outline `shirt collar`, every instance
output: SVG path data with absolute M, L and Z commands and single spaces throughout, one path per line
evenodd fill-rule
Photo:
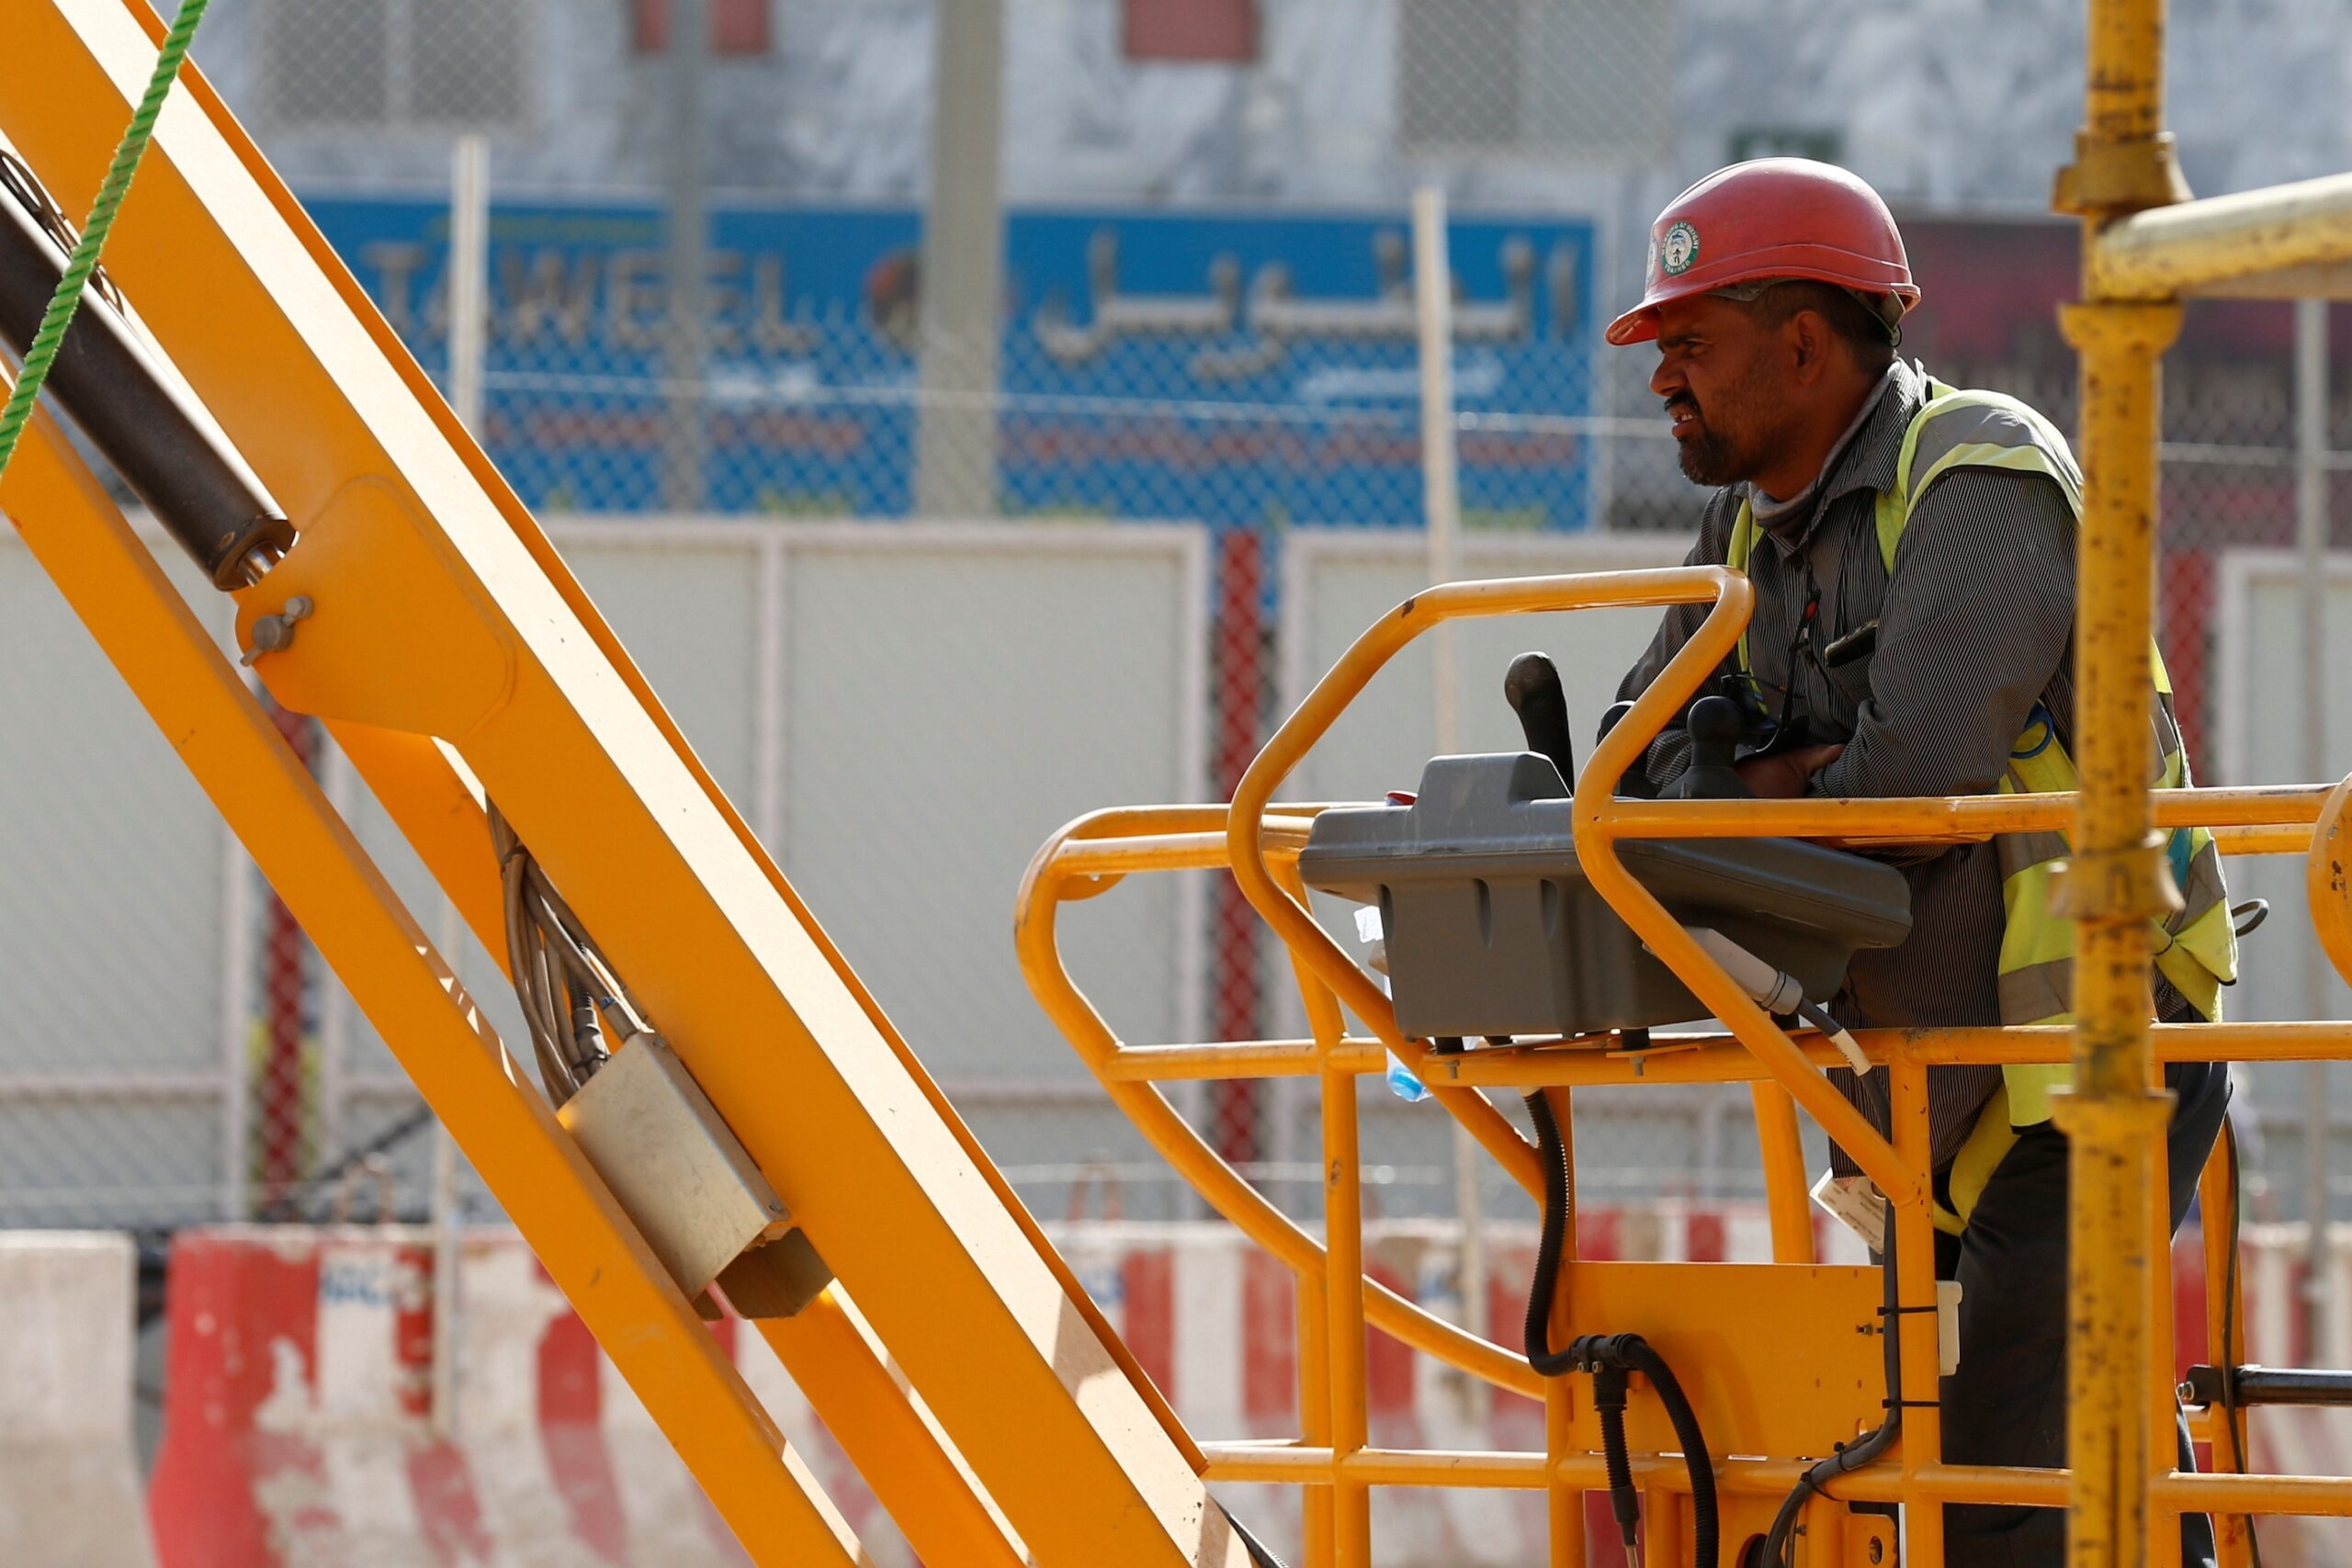
M 1830 504 L 1858 489 L 1884 492 L 1894 488 L 1905 433 L 1923 399 L 1924 373 L 1898 359 L 1890 364 L 1876 389 L 1867 396 L 1850 425 L 1832 449 L 1820 476 L 1798 496 L 1769 503 L 1749 485 L 1744 491 L 1767 535 L 1790 548 L 1802 547 Z

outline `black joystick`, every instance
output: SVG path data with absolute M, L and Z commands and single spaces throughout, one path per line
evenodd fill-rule
M 1506 673 L 1505 696 L 1520 719 L 1527 749 L 1552 761 L 1566 786 L 1574 787 L 1576 776 L 1566 706 L 1560 679 L 1553 661 L 1542 652 L 1525 652 L 1514 659 Z
M 1701 698 L 1690 710 L 1685 725 L 1692 746 L 1690 764 L 1683 774 L 1661 793 L 1666 799 L 1751 798 L 1752 794 L 1740 778 L 1734 765 L 1736 750 L 1744 737 L 1744 724 L 1739 706 L 1729 698 L 1716 695 Z
M 1657 793 L 1657 785 L 1649 775 L 1642 757 L 1637 755 L 1617 782 L 1613 794 L 1621 797 L 1655 798 Z M 1603 714 L 1596 738 L 1596 745 L 1605 739 L 1634 707 L 1634 701 L 1628 699 L 1611 705 Z

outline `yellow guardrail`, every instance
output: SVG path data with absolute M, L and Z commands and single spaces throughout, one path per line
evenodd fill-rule
M 1946 1064 L 2066 1061 L 2074 1032 L 2066 1027 L 1865 1029 L 1856 1038 L 1889 1076 L 1894 1137 L 1880 1136 L 1822 1074 L 1841 1060 L 1819 1035 L 1792 1036 L 1756 1006 L 1620 863 L 1623 839 L 1797 836 L 1859 843 L 1957 842 L 2072 825 L 2076 799 L 2068 794 L 1873 800 L 1647 801 L 1578 792 L 1573 807 L 1578 862 L 1611 907 L 1725 1026 L 1727 1033 L 1674 1037 L 1671 1050 L 1637 1054 L 1592 1048 L 1608 1037 L 1544 1039 L 1470 1053 L 1440 1053 L 1401 1032 L 1386 996 L 1312 917 L 1296 862 L 1320 806 L 1275 803 L 1272 795 L 1378 671 L 1415 637 L 1447 620 L 1602 607 L 1709 603 L 1701 628 L 1592 756 L 1586 777 L 1619 777 L 1737 641 L 1753 602 L 1746 578 L 1718 568 L 1682 568 L 1441 585 L 1407 601 L 1364 633 L 1273 734 L 1227 806 L 1148 807 L 1097 812 L 1069 825 L 1043 846 L 1023 878 L 1016 931 L 1022 967 L 1034 993 L 1122 1111 L 1213 1207 L 1285 1265 L 1298 1283 L 1302 1434 L 1297 1443 L 1203 1443 L 1211 1479 L 1309 1486 L 1309 1562 L 1366 1562 L 1365 1489 L 1376 1485 L 1547 1488 L 1566 1495 L 1606 1485 L 1599 1457 L 1580 1452 L 1409 1452 L 1368 1445 L 1362 1348 L 1366 1323 L 1498 1388 L 1542 1398 L 1544 1387 L 1522 1357 L 1438 1318 L 1365 1277 L 1362 1267 L 1353 1083 L 1396 1053 L 1522 1184 L 1535 1190 L 1534 1151 L 1478 1090 L 1503 1088 L 1552 1092 L 1565 1125 L 1570 1090 L 1623 1084 L 1749 1083 L 1756 1100 L 1776 1262 L 1811 1261 L 1811 1230 L 1794 1106 L 1813 1113 L 1892 1199 L 1905 1298 L 1903 1399 L 1916 1403 L 1894 1456 L 1841 1482 L 1844 1500 L 2062 1506 L 2071 1472 L 1943 1464 L 1939 1460 L 1926 1111 L 1927 1068 Z M 1101 895 L 1130 874 L 1227 868 L 1294 958 L 1313 1038 L 1148 1045 L 1123 1043 L 1067 973 L 1058 948 L 1058 906 Z M 1320 1244 L 1224 1162 L 1155 1087 L 1186 1079 L 1311 1077 L 1322 1079 L 1327 1237 Z M 2154 796 L 2154 826 L 2210 826 L 2225 854 L 2303 853 L 2313 921 L 2337 966 L 2352 976 L 2352 881 L 2342 866 L 2352 786 L 2180 789 Z M 2352 1479 L 2167 1472 L 2147 1493 L 2154 1512 L 2352 1514 Z M 2158 1061 L 2352 1058 L 2352 1023 L 2290 1022 L 2154 1026 Z M 1786 1494 L 1804 1465 L 1792 1459 L 1736 1459 L 1717 1466 L 1724 1492 Z M 2223 1227 L 2208 1226 L 2209 1342 L 2213 1361 L 2233 1365 L 2241 1348 L 2221 1343 L 2229 1278 Z M 2169 1295 L 2153 1303 L 2147 1386 L 2171 1399 Z M 1910 1562 L 1932 1568 L 1942 1562 L 1939 1511 L 1927 1507 L 1911 1523 Z M 1679 1461 L 1636 1458 L 1641 1484 L 1668 1494 L 1688 1487 Z M 2218 1156 L 2202 1175 L 2208 1213 L 2233 1213 L 2236 1199 Z M 1565 1523 L 1555 1531 L 1555 1562 L 1579 1561 Z M 2224 1560 L 2242 1560 L 2244 1535 L 2223 1531 Z M 2170 1241 L 2154 1214 L 2149 1244 L 2165 1257 Z M 1368 1032 L 1348 1032 L 1342 1010 Z

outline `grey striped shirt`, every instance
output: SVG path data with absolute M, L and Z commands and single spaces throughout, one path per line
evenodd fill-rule
M 1858 798 L 1991 793 L 2037 701 L 2047 708 L 2062 744 L 2072 744 L 2076 525 L 2064 496 L 2048 478 L 1967 466 L 1938 477 L 1916 501 L 1890 576 L 1882 561 L 1873 516 L 1877 493 L 1893 489 L 1904 431 L 1925 400 L 1925 371 L 1898 362 L 1811 499 L 1762 532 L 1747 568 L 1758 595 L 1749 634 L 1751 665 L 1775 716 L 1792 682 L 1794 712 L 1821 741 L 1844 740 L 1846 751 L 1814 777 L 1811 794 Z M 1832 1010 L 1850 1027 L 1987 1025 L 2001 1022 L 1996 980 L 2005 917 L 1996 847 L 1979 844 L 1918 847 L 1888 855 L 1910 883 L 1915 929 L 1901 946 L 1858 954 Z M 1935 1162 L 1940 1168 L 1955 1155 L 2001 1077 L 1996 1066 L 1932 1068 L 1929 1108 Z M 1648 649 L 1620 686 L 1621 698 L 1640 694 L 1697 627 L 1705 606 L 1670 608 Z M 1723 564 L 1744 491 L 1732 486 L 1708 501 L 1688 564 Z M 1646 771 L 1663 784 L 1688 765 L 1688 736 L 1671 727 L 1647 753 Z M 1860 1084 L 1842 1069 L 1831 1076 L 1882 1132 L 1886 1128 L 1883 1073 Z M 1875 652 L 1829 669 L 1820 651 L 1874 618 L 1879 622 Z M 1817 596 L 1817 620 L 1803 627 L 1804 606 Z

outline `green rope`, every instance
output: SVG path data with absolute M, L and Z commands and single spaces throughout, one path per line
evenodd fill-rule
M 160 112 L 210 0 L 184 0 L 164 42 L 144 96 L 119 144 L 94 207 L 25 357 L 17 381 L 0 418 L 0 476 L 6 473 L 63 338 L 99 262 L 106 241 L 135 173 L 152 140 Z

